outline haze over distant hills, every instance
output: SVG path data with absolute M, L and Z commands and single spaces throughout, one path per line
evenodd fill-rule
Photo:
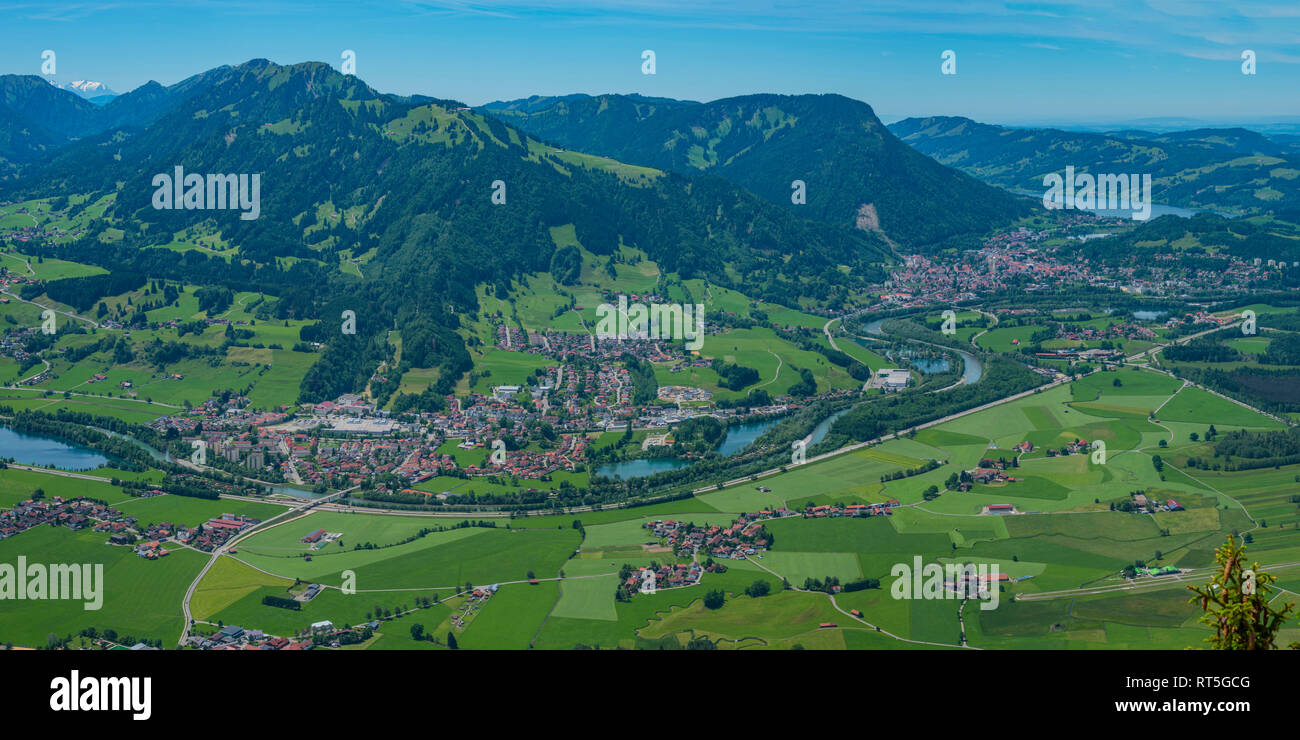
M 1151 173 L 1155 202 L 1177 206 L 1220 210 L 1240 214 L 1273 214 L 1293 221 L 1300 217 L 1300 147 L 1292 136 L 1269 137 L 1243 128 L 1215 129 L 1209 128 L 1163 133 L 1140 130 L 1124 130 L 1107 134 L 1045 129 L 1023 129 L 989 125 L 961 117 L 908 118 L 891 125 L 890 130 L 913 147 L 941 162 L 999 186 L 1042 191 L 1044 174 L 1063 172 L 1068 165 L 1080 172 L 1107 173 Z

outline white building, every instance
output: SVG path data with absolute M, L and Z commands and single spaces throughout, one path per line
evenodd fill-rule
M 911 379 L 909 371 L 902 369 L 882 369 L 877 372 L 877 378 L 878 386 L 887 390 L 898 390 L 906 388 Z
M 500 400 L 505 401 L 510 399 L 521 391 L 521 386 L 513 385 L 502 385 L 493 388 L 494 397 Z

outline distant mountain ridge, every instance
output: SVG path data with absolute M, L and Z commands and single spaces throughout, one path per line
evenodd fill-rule
M 899 141 L 878 119 L 868 104 L 838 95 L 795 95 L 757 94 L 699 103 L 628 95 L 573 95 L 489 104 L 481 109 L 546 141 L 627 162 L 695 176 L 711 172 L 773 202 L 828 223 L 882 232 L 889 239 L 910 247 L 941 245 L 954 239 L 966 241 L 1030 212 L 1030 204 L 930 161 Z M 799 179 L 806 187 L 806 204 L 792 204 L 792 183 Z
M 905 118 L 889 127 L 900 139 L 941 163 L 955 167 L 986 182 L 1008 188 L 1043 190 L 1043 176 L 1073 166 L 1078 172 L 1105 173 L 1151 173 L 1155 202 L 1182 207 L 1214 209 L 1241 214 L 1272 214 L 1291 220 L 1300 219 L 1300 146 L 1287 136 L 1269 137 L 1244 128 L 1200 129 L 1163 133 L 1135 130 L 1098 133 L 1004 127 L 976 122 L 966 117 Z

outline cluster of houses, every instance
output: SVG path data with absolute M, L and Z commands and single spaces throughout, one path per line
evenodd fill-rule
M 1091 444 L 1088 440 L 1076 439 L 1060 448 L 1045 448 L 1046 457 L 1066 456 L 1074 454 L 1089 454 Z
M 826 518 L 883 516 L 892 515 L 892 509 L 901 505 L 897 499 L 891 499 L 885 502 L 865 504 L 858 503 L 841 505 L 837 504 L 832 504 L 813 506 L 807 506 L 802 513 L 803 518 Z
M 135 523 L 135 518 L 103 504 L 84 497 L 68 499 L 56 496 L 47 499 L 28 499 L 20 502 L 11 509 L 0 513 L 0 540 L 43 524 L 66 527 L 75 531 L 91 526 L 97 531 L 108 531 L 113 525 L 125 531 Z
M 996 483 L 1008 483 L 1020 480 L 1008 474 L 1007 469 L 1015 466 L 1014 461 L 1010 463 L 1006 460 L 1001 458 L 996 460 L 989 458 L 982 458 L 976 468 L 964 472 L 960 489 L 964 491 L 969 489 L 971 483 L 989 484 Z M 1032 450 L 1032 443 L 1024 442 L 1014 448 L 1018 452 L 1027 452 Z
M 310 650 L 314 644 L 310 641 L 297 641 L 287 638 L 268 635 L 261 630 L 253 629 L 246 630 L 238 625 L 226 625 L 212 635 L 194 635 L 189 638 L 190 645 L 199 649 L 228 651 L 237 650 Z
M 594 334 L 553 331 L 524 331 L 499 323 L 496 327 L 496 345 L 502 349 L 538 354 L 562 361 L 585 359 L 614 362 L 627 353 L 643 361 L 662 362 L 674 359 L 665 343 L 659 340 L 645 337 L 630 337 L 621 339 L 613 337 L 598 337 Z
M 725 559 L 741 559 L 767 549 L 771 541 L 761 521 L 776 516 L 794 516 L 793 512 L 783 509 L 781 515 L 770 511 L 766 515 L 742 513 L 734 523 L 726 527 L 717 525 L 699 526 L 691 522 L 683 522 L 672 520 L 656 520 L 643 523 L 643 528 L 649 530 L 679 557 L 690 557 L 700 550 L 707 552 L 711 557 Z
M 711 562 L 706 566 L 693 562 L 674 564 L 655 564 L 658 568 L 642 568 L 634 570 L 626 579 L 623 584 L 630 593 L 635 593 L 645 588 L 654 590 L 695 585 L 699 583 L 704 572 L 715 572 L 723 566 Z
M 243 515 L 224 513 L 219 517 L 214 517 L 193 529 L 177 528 L 176 539 L 197 549 L 207 552 L 211 552 L 225 543 L 241 532 L 260 523 L 260 520 Z
M 168 555 L 170 551 L 165 547 L 162 540 L 155 539 L 153 540 L 141 541 L 135 546 L 134 551 L 136 555 L 149 560 L 155 560 Z
M 47 499 L 30 499 L 20 502 L 12 509 L 0 513 L 0 539 L 13 536 L 35 526 L 50 524 L 76 530 L 88 528 L 109 534 L 108 545 L 133 545 L 135 554 L 154 561 L 170 553 L 164 543 L 171 540 L 210 552 L 241 531 L 255 525 L 261 521 L 245 516 L 226 513 L 192 529 L 166 522 L 151 525 L 142 532 L 135 517 L 85 497 L 67 499 L 56 496 Z M 149 491 L 148 495 L 161 495 L 161 491 Z
M 1035 357 L 1046 360 L 1062 360 L 1071 361 L 1102 362 L 1119 360 L 1123 358 L 1123 353 L 1120 349 L 1084 348 L 1075 347 L 1035 352 Z
M 482 467 L 474 465 L 466 466 L 464 471 L 471 476 L 506 474 L 529 479 L 540 479 L 556 471 L 563 470 L 573 471 L 584 461 L 588 440 L 584 435 L 566 435 L 560 438 L 560 445 L 556 449 L 535 451 L 528 450 L 506 451 L 504 463 L 496 466 L 489 461 Z
M 498 585 L 492 585 L 473 589 L 467 596 L 451 617 L 451 624 L 457 629 L 464 629 L 467 623 L 498 590 Z
M 1132 493 L 1134 507 L 1139 511 L 1154 512 L 1168 512 L 1183 511 L 1184 507 L 1174 499 L 1170 498 L 1163 501 L 1154 498 L 1150 498 L 1143 493 Z
M 1102 341 L 1116 339 L 1154 340 L 1157 336 L 1151 328 L 1127 321 L 1110 323 L 1103 328 L 1085 325 L 1060 324 L 1057 329 L 1057 338 L 1075 341 Z

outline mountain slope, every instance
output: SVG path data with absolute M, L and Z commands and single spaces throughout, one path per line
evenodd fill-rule
M 922 157 L 894 137 L 866 104 L 839 95 L 764 95 L 724 99 L 702 104 L 616 95 L 576 96 L 511 105 L 495 104 L 484 110 L 541 139 L 623 161 L 693 175 L 711 173 L 742 186 L 771 201 L 831 224 L 881 231 L 892 240 L 910 246 L 934 245 L 953 238 L 982 234 L 995 225 L 1028 213 L 1027 204 Z M 805 181 L 807 204 L 792 204 L 792 181 Z
M 875 235 L 801 218 L 717 177 L 686 178 L 551 147 L 461 105 L 398 100 L 319 63 L 284 66 L 258 60 L 217 71 L 206 88 L 172 108 L 150 126 L 118 129 L 83 139 L 65 148 L 18 184 L 0 185 L 0 196 L 14 200 L 74 193 L 113 198 L 106 214 L 120 237 L 99 224 L 80 242 L 58 253 L 65 257 L 154 276 L 261 290 L 280 296 L 277 316 L 335 321 L 343 308 L 358 311 L 358 336 L 375 338 L 391 327 L 432 322 L 442 330 L 433 346 L 404 342 L 403 352 L 428 352 L 425 362 L 461 362 L 457 317 L 476 308 L 475 285 L 491 282 L 508 292 L 511 279 L 548 270 L 557 248 L 549 229 L 571 224 L 581 245 L 596 255 L 612 255 L 623 246 L 639 249 L 665 269 L 787 305 L 840 305 L 866 282 L 879 280 L 889 251 Z M 259 174 L 260 215 L 244 221 L 237 210 L 156 210 L 154 175 L 171 173 L 177 165 L 190 174 Z M 315 337 L 333 348 L 304 384 L 304 397 L 323 398 L 357 387 L 380 350 L 327 332 Z M 197 234 L 230 246 L 212 257 L 208 248 L 177 252 L 165 247 Z M 364 253 L 369 261 L 361 279 L 338 272 L 341 262 Z M 504 205 L 492 201 L 498 180 L 506 186 Z
M 905 118 L 889 128 L 904 141 L 939 162 L 960 169 L 993 184 L 1042 192 L 1044 175 L 1073 166 L 1078 172 L 1107 173 L 1151 173 L 1155 202 L 1193 208 L 1208 208 L 1246 214 L 1271 213 L 1294 220 L 1300 215 L 1300 160 L 1283 144 L 1246 129 L 1202 129 L 1162 134 L 1134 130 L 1103 134 L 1044 129 L 1017 129 L 985 124 L 958 117 Z

